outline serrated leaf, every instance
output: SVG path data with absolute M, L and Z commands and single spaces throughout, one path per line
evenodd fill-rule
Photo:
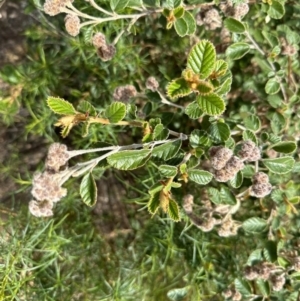
M 188 32 L 188 25 L 184 19 L 182 18 L 178 19 L 176 19 L 174 23 L 174 27 L 178 35 L 181 37 L 185 36 Z
M 143 149 L 145 150 L 129 150 L 121 151 L 117 153 L 110 155 L 107 159 L 108 163 L 113 167 L 120 170 L 131 170 L 136 169 L 142 166 L 148 161 L 151 150 Z
M 192 169 L 187 171 L 189 172 L 188 173 L 189 179 L 196 183 L 201 185 L 205 185 L 209 183 L 212 180 L 213 176 L 210 172 L 202 170 Z
M 235 205 L 236 203 L 236 199 L 232 192 L 231 192 L 229 188 L 223 185 L 222 186 L 219 193 L 220 201 L 222 204 Z
M 221 115 L 225 110 L 225 103 L 223 99 L 221 97 L 214 93 L 211 93 L 211 94 L 203 96 L 199 95 L 196 99 L 201 110 L 208 115 L 213 116 Z
M 172 178 L 176 176 L 177 172 L 177 168 L 174 166 L 166 165 L 162 165 L 160 166 L 159 167 L 159 171 L 162 176 L 168 178 Z
M 217 60 L 215 63 L 214 69 L 210 77 L 211 78 L 215 79 L 225 75 L 227 71 L 228 67 L 228 64 L 223 60 Z
M 244 130 L 243 133 L 243 140 L 245 141 L 250 140 L 254 142 L 256 145 L 257 143 L 257 138 L 254 132 L 250 130 Z
M 152 194 L 149 201 L 148 200 L 147 208 L 148 206 L 148 211 L 153 215 L 155 214 L 160 206 L 159 191 L 158 193 Z
M 115 11 L 120 11 L 124 9 L 128 6 L 129 0 L 110 0 L 110 5 L 112 10 Z
M 159 158 L 165 161 L 170 159 L 174 157 L 177 154 L 181 147 L 182 141 L 180 140 L 174 140 L 176 141 L 169 142 L 156 147 L 152 150 L 152 156 L 155 157 Z
M 186 96 L 192 93 L 193 92 L 186 81 L 182 78 L 178 78 L 170 82 L 167 87 L 167 95 L 173 100 L 180 97 Z
M 187 24 L 188 26 L 188 28 L 187 35 L 191 35 L 195 33 L 196 29 L 196 22 L 194 17 L 189 11 L 185 11 L 183 17 L 183 18 Z
M 151 194 L 152 195 L 157 193 L 161 191 L 164 187 L 164 185 L 159 182 L 157 183 L 156 183 L 148 190 L 149 194 Z
M 279 112 L 275 112 L 272 114 L 271 121 L 271 127 L 273 131 L 276 135 L 280 133 L 284 128 L 286 123 L 285 117 L 280 113 Z
M 77 113 L 77 112 L 71 103 L 61 98 L 55 97 L 48 97 L 47 102 L 47 103 L 49 107 L 54 113 L 62 115 L 73 115 Z
M 267 241 L 263 250 L 263 254 L 265 258 L 268 262 L 275 262 L 277 259 L 277 243 L 273 241 Z
M 272 0 L 272 4 L 269 7 L 268 12 L 267 12 L 270 17 L 274 19 L 280 19 L 284 16 L 285 12 L 284 5 L 280 3 L 280 2 L 276 0 Z
M 82 129 L 82 137 L 84 137 L 88 136 L 89 132 L 90 124 L 90 122 L 85 122 L 84 124 L 83 122 Z
M 211 125 L 208 130 L 208 132 L 210 136 L 211 139 L 217 143 L 225 142 L 229 139 L 230 135 L 230 130 L 229 126 L 225 123 L 219 122 L 211 124 Z
M 230 184 L 233 188 L 237 189 L 238 188 L 242 185 L 243 181 L 243 174 L 240 170 L 238 173 L 236 173 L 234 178 L 230 180 Z
M 94 206 L 97 200 L 97 187 L 94 179 L 92 174 L 91 173 L 87 173 L 83 178 L 80 185 L 80 194 L 83 201 L 86 205 L 90 206 Z
M 165 128 L 163 124 L 157 124 L 154 129 L 153 134 L 153 139 L 156 140 L 164 140 L 168 138 L 169 134 L 169 130 Z
M 255 132 L 261 129 L 261 123 L 259 118 L 255 115 L 251 114 L 252 115 L 248 115 L 244 120 L 244 125 L 246 128 Z
M 187 67 L 191 69 L 195 74 L 199 74 L 201 79 L 204 79 L 208 77 L 212 71 L 214 67 L 216 59 L 216 55 L 215 48 L 212 43 L 206 40 L 201 40 L 203 41 L 198 42 L 191 50 L 188 57 Z
M 227 78 L 215 92 L 219 95 L 224 95 L 228 93 L 230 91 L 232 82 L 232 76 L 231 76 Z
M 247 265 L 252 266 L 262 261 L 263 261 L 262 249 L 258 248 L 260 249 L 257 249 L 251 252 L 247 261 Z
M 244 177 L 247 178 L 253 178 L 251 177 L 255 174 L 255 170 L 253 166 L 251 165 L 245 165 L 242 171 Z
M 211 146 L 212 142 L 208 135 L 206 131 L 200 130 L 193 130 L 190 135 L 189 140 L 190 144 L 192 148 L 204 147 L 208 147 Z
M 247 54 L 250 50 L 250 45 L 247 43 L 242 42 L 238 42 L 229 46 L 226 50 L 226 56 L 232 60 L 237 60 L 241 58 Z
M 84 30 L 83 34 L 84 44 L 91 44 L 93 34 L 94 30 L 94 27 L 90 26 L 91 27 L 85 27 Z
M 264 297 L 265 298 L 267 298 L 270 294 L 270 289 L 268 281 L 264 281 L 264 280 L 259 278 L 259 279 L 256 280 L 256 283 L 259 289 L 259 290 Z
M 262 33 L 262 34 L 264 37 L 272 47 L 278 46 L 279 42 L 278 37 L 272 34 L 267 31 L 263 30 Z
M 268 168 L 268 170 L 276 174 L 285 174 L 291 171 L 293 168 L 295 161 L 292 157 L 287 156 L 285 157 L 278 158 L 272 159 L 263 159 L 262 161 L 264 165 Z
M 183 300 L 186 296 L 188 292 L 188 287 L 184 287 L 186 288 L 181 288 L 173 289 L 169 291 L 168 290 L 167 297 L 172 301 L 183 301 Z
M 78 111 L 84 113 L 89 115 L 87 116 L 93 116 L 93 117 L 97 115 L 97 113 L 95 107 L 87 101 L 83 100 L 82 100 L 77 107 L 77 109 Z
M 221 202 L 220 193 L 218 189 L 212 187 L 208 187 L 207 190 L 209 198 L 213 203 L 217 205 L 221 204 Z
M 190 119 L 197 119 L 201 117 L 203 113 L 204 112 L 200 109 L 198 104 L 197 101 L 195 101 L 191 103 L 185 108 L 185 114 L 187 114 L 188 115 Z
M 280 142 L 272 146 L 271 148 L 277 152 L 283 153 L 287 153 L 286 154 L 294 152 L 297 148 L 297 144 L 295 142 L 291 141 L 287 141 L 285 142 Z
M 224 24 L 227 29 L 232 32 L 237 33 L 244 33 L 245 31 L 245 27 L 243 23 L 235 19 L 230 17 L 230 18 L 225 19 Z
M 279 83 L 275 78 L 272 78 L 268 80 L 265 87 L 265 92 L 268 94 L 273 95 L 279 92 L 280 88 L 280 84 Z
M 236 278 L 234 282 L 235 289 L 241 293 L 242 295 L 246 297 L 247 296 L 252 294 L 250 285 L 247 283 L 249 282 Z
M 185 12 L 185 11 L 183 7 L 177 7 L 173 10 L 173 14 L 176 19 L 182 18 Z
M 206 95 L 212 92 L 214 87 L 208 82 L 204 81 L 200 81 L 197 83 L 197 87 L 194 89 L 193 90 L 197 92 L 201 95 Z
M 252 233 L 259 233 L 264 232 L 267 228 L 268 225 L 266 220 L 256 217 L 252 217 L 243 222 L 243 224 L 242 226 L 245 231 Z
M 105 114 L 111 123 L 116 123 L 120 121 L 125 117 L 126 113 L 126 106 L 124 103 L 120 102 L 114 102 L 105 110 Z
M 284 198 L 284 192 L 279 189 L 274 189 L 271 193 L 271 199 L 278 204 L 281 204 L 279 203 L 283 202 Z
M 176 222 L 180 221 L 179 208 L 177 202 L 171 199 L 169 199 L 168 214 L 170 218 Z

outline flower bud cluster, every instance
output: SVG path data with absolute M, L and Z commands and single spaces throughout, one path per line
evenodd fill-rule
M 233 236 L 237 235 L 237 232 L 239 227 L 235 221 L 233 220 L 232 219 L 230 215 L 229 217 L 223 220 L 221 224 L 221 226 L 218 230 L 218 235 L 222 237 L 226 237 Z
M 136 96 L 137 92 L 135 87 L 132 85 L 126 85 L 124 86 L 120 86 L 116 88 L 113 94 L 113 98 L 116 100 L 118 100 L 126 102 L 131 98 Z
M 238 154 L 240 158 L 244 161 L 255 162 L 253 161 L 258 161 L 261 157 L 260 151 L 259 149 L 254 142 L 250 140 L 247 140 L 243 142 L 241 146 L 241 149 Z
M 104 61 L 108 61 L 112 59 L 114 57 L 116 50 L 114 46 L 115 45 L 107 44 L 106 40 L 105 35 L 99 32 L 95 34 L 92 39 L 92 43 L 97 50 L 97 53 L 100 58 Z
M 211 8 L 202 13 L 198 14 L 196 17 L 197 25 L 205 25 L 206 29 L 210 30 L 214 30 L 218 28 L 222 27 L 222 20 L 219 14 L 218 10 L 214 9 L 215 8 Z
M 281 54 L 283 55 L 292 56 L 296 54 L 297 53 L 297 49 L 292 45 L 283 45 L 281 50 Z
M 224 295 L 225 299 L 227 299 L 232 298 L 230 299 L 234 301 L 238 301 L 242 300 L 242 296 L 240 292 L 233 288 L 229 289 L 231 288 L 228 289 L 223 292 L 223 297 Z
M 159 87 L 159 83 L 157 81 L 155 77 L 152 76 L 148 78 L 146 82 L 146 88 L 154 92 L 157 91 L 158 87 Z
M 239 20 L 243 18 L 249 11 L 249 7 L 247 3 L 249 1 L 245 1 L 245 3 L 241 3 L 237 5 L 234 5 L 232 1 L 230 0 L 223 3 L 221 3 L 220 6 L 221 11 L 227 16 L 230 16 L 234 18 Z
M 280 275 L 276 274 L 278 270 L 276 268 L 272 263 L 265 262 L 261 262 L 253 266 L 247 266 L 244 271 L 244 277 L 248 280 L 253 281 L 251 280 L 261 279 L 265 281 L 269 280 L 274 291 L 280 291 L 283 287 L 285 283 L 285 276 L 282 272 Z
M 67 14 L 65 18 L 65 26 L 66 30 L 70 35 L 75 37 L 76 36 L 79 34 L 80 30 L 80 20 L 78 16 L 76 15 L 71 14 Z
M 66 164 L 69 158 L 66 145 L 55 143 L 50 146 L 46 161 L 46 170 L 42 173 L 38 173 L 33 177 L 31 194 L 35 198 L 29 204 L 29 209 L 32 214 L 38 217 L 47 217 L 53 215 L 52 209 L 53 207 L 53 203 L 58 202 L 59 200 L 67 195 L 67 189 L 61 187 L 61 172 L 59 171 L 60 167 Z
M 229 149 L 224 147 L 218 146 L 216 147 L 212 147 L 210 150 L 211 163 L 212 167 L 214 170 L 214 175 L 215 179 L 219 182 L 226 182 L 232 179 L 233 179 L 237 172 L 244 168 L 244 165 L 242 161 L 238 157 L 234 156 L 233 157 L 233 152 Z
M 253 176 L 252 181 L 253 185 L 249 187 L 249 194 L 252 196 L 260 198 L 264 197 L 270 194 L 272 190 L 272 186 L 269 182 L 269 178 L 268 175 L 262 172 L 258 172 Z
M 44 4 L 44 12 L 49 15 L 52 16 L 54 16 L 62 12 L 62 9 L 69 3 L 71 3 L 75 0 L 46 0 Z

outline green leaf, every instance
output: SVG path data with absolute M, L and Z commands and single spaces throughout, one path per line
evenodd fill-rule
M 255 174 L 255 170 L 253 166 L 251 165 L 245 165 L 245 166 L 242 171 L 244 179 L 245 178 L 253 178 L 251 177 Z
M 226 50 L 226 56 L 232 60 L 236 60 L 241 58 L 247 54 L 250 50 L 250 45 L 246 43 L 242 42 L 238 42 L 229 46 Z
M 159 193 L 152 194 L 149 201 L 148 200 L 147 208 L 148 206 L 148 211 L 152 214 L 154 215 L 157 211 L 160 206 L 160 199 L 159 197 L 160 193 L 158 192 Z
M 263 261 L 262 249 L 260 248 L 258 249 L 257 249 L 251 252 L 247 261 L 247 265 L 252 266 L 262 261 Z
M 167 86 L 167 96 L 171 98 L 173 100 L 180 97 L 186 96 L 192 93 L 193 92 L 186 81 L 182 78 L 178 78 L 170 82 Z
M 228 93 L 230 91 L 232 82 L 232 76 L 231 76 L 227 78 L 222 84 L 215 92 L 219 95 L 224 95 Z
M 247 281 L 246 281 L 236 278 L 234 282 L 235 289 L 238 291 L 244 296 L 252 295 L 251 287 L 250 286 Z
M 188 30 L 187 34 L 189 35 L 193 35 L 195 33 L 196 29 L 196 22 L 194 17 L 189 11 L 185 11 L 184 16 L 183 14 L 183 18 L 188 26 Z
M 80 194 L 83 201 L 86 205 L 90 206 L 94 206 L 97 200 L 97 187 L 94 179 L 92 173 L 87 173 L 83 178 L 80 185 Z
M 261 129 L 261 124 L 260 120 L 256 115 L 252 114 L 250 115 L 248 115 L 244 120 L 244 125 L 246 128 L 255 132 Z
M 265 92 L 268 94 L 273 95 L 279 92 L 280 88 L 280 84 L 279 83 L 275 78 L 271 78 L 271 80 L 270 78 L 266 84 L 265 88 Z
M 212 71 L 214 67 L 216 59 L 216 55 L 215 48 L 212 43 L 206 40 L 201 40 L 203 41 L 198 42 L 191 50 L 188 57 L 187 67 L 191 69 L 194 73 L 199 74 L 201 79 L 204 79 L 208 77 Z
M 197 98 L 197 101 L 199 106 L 202 111 L 208 115 L 214 116 L 221 115 L 225 110 L 225 103 L 223 99 L 221 97 L 214 93 L 211 93 L 211 94 L 203 96 L 199 95 Z
M 182 18 L 185 12 L 185 11 L 183 7 L 177 7 L 173 10 L 173 14 L 176 19 Z
M 243 174 L 240 170 L 231 181 L 230 179 L 230 184 L 233 188 L 237 189 L 238 188 L 242 185 L 243 181 Z
M 272 0 L 272 4 L 269 7 L 268 12 L 267 12 L 270 17 L 274 19 L 280 19 L 284 16 L 285 12 L 285 10 L 284 5 L 280 3 L 280 2 L 276 0 Z
M 259 278 L 259 279 L 256 280 L 256 283 L 259 289 L 259 290 L 264 297 L 265 298 L 267 298 L 270 294 L 270 289 L 268 281 L 264 281 L 264 280 Z
M 254 233 L 259 233 L 264 232 L 267 228 L 268 225 L 266 220 L 256 217 L 252 217 L 243 222 L 243 226 L 242 224 L 243 229 L 247 232 Z
M 145 150 L 129 150 L 121 151 L 117 153 L 113 154 L 107 158 L 108 163 L 113 167 L 120 170 L 132 170 L 138 168 L 142 166 L 148 161 L 151 150 L 143 149 Z
M 204 81 L 199 81 L 197 84 L 197 85 L 196 89 L 193 90 L 197 92 L 201 95 L 206 95 L 212 92 L 214 88 L 211 83 Z
M 181 288 L 173 289 L 169 291 L 168 290 L 167 297 L 172 301 L 183 301 L 184 299 L 187 295 L 188 291 L 188 287 L 184 287 L 186 288 Z
M 271 47 L 274 47 L 279 45 L 279 42 L 278 37 L 272 34 L 267 31 L 264 30 L 263 29 L 262 34 L 266 40 L 267 40 Z
M 54 113 L 62 115 L 72 115 L 77 114 L 77 112 L 71 103 L 61 98 L 53 97 L 48 97 L 47 102 L 47 103 L 49 107 Z
M 177 33 L 180 37 L 182 37 L 186 35 L 187 35 L 188 31 L 188 24 L 186 22 L 183 18 L 179 18 L 181 19 L 176 19 L 174 23 L 174 27 Z
M 223 185 L 222 186 L 219 193 L 220 201 L 222 204 L 235 205 L 236 203 L 237 202 L 235 197 L 228 187 L 227 187 Z
M 156 140 L 164 140 L 168 138 L 169 134 L 169 130 L 165 128 L 163 124 L 157 124 L 154 129 L 153 134 L 153 139 Z
M 263 250 L 263 252 L 265 259 L 269 262 L 275 262 L 277 259 L 277 243 L 273 241 L 267 241 Z
M 173 220 L 177 222 L 180 221 L 179 208 L 177 202 L 171 199 L 169 199 L 168 211 L 169 217 Z
M 110 0 L 110 5 L 112 10 L 115 11 L 120 11 L 126 8 L 129 2 L 129 0 Z
M 161 182 L 157 182 L 159 183 L 156 183 L 148 190 L 149 194 L 153 195 L 161 191 L 164 187 L 163 183 L 162 185 Z
M 224 60 L 220 59 L 215 62 L 215 66 L 214 67 L 212 75 L 211 73 L 211 78 L 213 74 L 213 77 L 215 79 L 225 75 L 227 71 L 228 67 L 228 65 Z
M 247 130 L 243 131 L 243 140 L 245 141 L 250 140 L 254 142 L 256 144 L 257 144 L 257 140 L 256 136 L 254 132 L 250 130 Z
M 217 143 L 219 143 L 224 142 L 228 140 L 230 136 L 230 130 L 229 126 L 225 123 L 219 122 L 211 124 L 211 125 L 208 130 L 208 132 L 210 136 L 211 139 Z
M 178 139 L 174 141 L 166 143 L 156 147 L 152 150 L 152 155 L 153 157 L 157 157 L 165 161 L 170 159 L 174 157 L 178 152 L 181 147 L 182 141 Z
M 87 101 L 83 100 L 82 100 L 77 107 L 77 109 L 78 111 L 89 115 L 90 116 L 91 116 L 95 117 L 97 114 L 95 107 Z
M 200 130 L 193 130 L 190 135 L 189 140 L 190 144 L 192 148 L 205 147 L 209 147 L 212 143 L 211 139 L 209 137 L 206 131 Z
M 291 141 L 287 141 L 285 142 L 280 142 L 272 146 L 272 149 L 276 151 L 276 152 L 285 153 L 290 153 L 294 152 L 297 148 L 297 144 L 295 142 Z
M 205 185 L 209 183 L 212 180 L 213 176 L 210 172 L 202 170 L 192 169 L 187 171 L 189 172 L 188 173 L 189 179 L 196 183 L 201 185 Z
M 245 27 L 243 23 L 235 19 L 230 17 L 230 18 L 225 19 L 224 24 L 227 29 L 232 32 L 237 33 L 244 33 L 245 31 Z
M 286 123 L 286 121 L 284 117 L 281 113 L 277 112 L 276 111 L 273 115 L 272 113 L 271 122 L 271 127 L 273 131 L 276 135 L 280 133 L 284 128 Z
M 106 117 L 110 120 L 111 123 L 116 123 L 120 121 L 125 117 L 126 113 L 126 106 L 124 103 L 120 102 L 114 102 L 106 109 L 105 113 Z
M 160 166 L 159 167 L 159 171 L 162 176 L 167 178 L 171 178 L 176 176 L 177 172 L 177 168 L 174 166 L 166 165 L 162 165 Z
M 200 109 L 198 104 L 197 101 L 195 101 L 191 103 L 185 108 L 185 114 L 187 114 L 188 115 L 190 119 L 197 119 L 201 117 L 203 113 L 204 112 Z
M 291 171 L 293 168 L 295 160 L 291 157 L 288 156 L 279 158 L 271 159 L 263 159 L 262 161 L 264 165 L 268 168 L 268 170 L 276 174 L 285 174 Z

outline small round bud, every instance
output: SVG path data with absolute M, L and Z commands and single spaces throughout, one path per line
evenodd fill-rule
M 232 298 L 232 301 L 238 301 L 242 300 L 242 296 L 240 292 L 236 291 L 235 291 L 231 298 Z
M 195 223 L 196 226 L 204 232 L 209 232 L 213 229 L 215 224 L 216 224 L 216 222 L 215 218 L 210 218 L 205 220 L 203 219 L 202 218 L 201 223 L 197 223 L 197 224 Z
M 92 43 L 95 48 L 97 48 L 101 47 L 106 46 L 106 39 L 104 34 L 100 32 L 95 33 L 92 39 Z
M 254 184 L 269 183 L 269 179 L 268 175 L 262 172 L 258 172 L 252 177 L 252 181 Z
M 232 290 L 230 289 L 226 289 L 226 290 L 222 292 L 223 296 L 227 299 L 231 297 L 232 295 Z
M 68 14 L 65 18 L 65 26 L 66 30 L 70 35 L 75 37 L 76 36 L 79 34 L 80 30 L 80 20 L 78 16 L 76 15 Z
M 296 54 L 297 53 L 297 49 L 294 46 L 290 45 L 286 45 L 282 46 L 281 54 L 283 55 L 292 56 Z
M 258 275 L 258 278 L 260 278 L 264 280 L 268 280 L 274 267 L 273 266 L 273 265 L 267 262 L 261 262 L 263 263 L 259 263 L 256 267 Z
M 44 12 L 49 15 L 52 16 L 59 14 L 62 10 L 68 3 L 72 3 L 74 1 L 72 0 L 46 0 L 44 4 Z
M 194 196 L 190 194 L 186 195 L 185 195 L 183 199 L 183 208 L 187 214 L 188 214 L 192 213 L 193 209 L 193 204 Z
M 226 163 L 229 161 L 233 154 L 232 150 L 229 149 L 229 148 L 221 147 L 223 148 L 219 148 L 211 158 L 211 163 L 212 167 L 216 170 L 220 170 L 225 167 Z
M 67 150 L 67 146 L 63 144 L 58 143 L 54 143 L 50 145 L 46 161 L 46 168 L 58 172 L 61 166 L 64 166 L 67 162 L 69 160 L 70 156 Z
M 111 60 L 114 56 L 116 52 L 116 48 L 112 45 L 103 45 L 103 46 L 98 48 L 97 51 L 98 56 L 100 57 L 102 61 L 107 61 Z
M 225 169 L 230 173 L 236 174 L 236 173 L 244 168 L 244 165 L 242 161 L 236 156 L 232 156 L 228 162 L 226 164 L 224 169 Z
M 240 4 L 235 6 L 234 11 L 234 18 L 238 19 L 242 19 L 249 11 L 249 7 L 248 4 L 244 3 L 242 3 Z
M 214 179 L 215 177 L 216 181 L 221 182 L 226 182 L 234 178 L 235 174 L 236 173 L 231 173 L 227 170 L 224 168 L 220 170 L 215 170 L 214 173 Z
M 136 96 L 137 92 L 135 87 L 132 85 L 127 85 L 125 86 L 121 86 L 116 88 L 113 94 L 114 99 L 116 100 L 127 101 L 131 98 L 135 96 Z
M 216 9 L 212 8 L 205 13 L 205 17 L 203 18 L 203 22 L 209 30 L 214 30 L 217 28 L 223 27 L 222 26 L 222 20 L 220 16 L 218 11 Z
M 146 88 L 154 92 L 158 89 L 159 85 L 159 84 L 156 79 L 156 78 L 152 76 L 148 78 L 146 82 Z
M 298 273 L 300 270 L 300 257 L 298 256 L 294 258 L 293 257 L 292 264 L 293 262 L 293 267 Z
M 259 184 L 257 183 L 249 187 L 249 193 L 250 195 L 258 198 L 262 198 L 270 194 L 272 190 L 272 185 L 269 183 L 263 183 Z
M 246 160 L 251 162 L 259 160 L 261 158 L 259 149 L 253 141 L 249 140 L 242 142 L 242 146 L 241 149 L 238 154 L 240 158 L 244 161 Z
M 210 157 L 214 157 L 216 155 L 217 151 L 223 148 L 222 146 L 212 146 L 209 150 L 209 155 Z
M 284 274 L 283 274 L 279 276 L 277 275 L 273 275 L 270 277 L 270 281 L 273 289 L 274 291 L 278 291 L 282 290 L 286 280 Z
M 247 266 L 246 266 L 244 270 L 244 276 L 246 279 L 251 281 L 257 279 L 258 277 L 257 269 L 255 267 Z
M 29 202 L 29 210 L 31 213 L 33 215 L 37 217 L 48 217 L 53 215 L 53 210 L 52 212 L 53 204 L 53 203 L 49 201 L 44 201 L 40 202 L 33 200 Z

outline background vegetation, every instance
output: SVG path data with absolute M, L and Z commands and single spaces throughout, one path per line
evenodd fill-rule
M 161 118 L 164 125 L 174 131 L 189 134 L 199 127 L 199 121 L 188 117 L 182 109 L 160 103 L 151 93 L 145 94 L 145 82 L 150 75 L 156 77 L 163 92 L 172 79 L 179 77 L 186 66 L 187 56 L 192 46 L 201 39 L 207 39 L 215 45 L 219 58 L 227 59 L 226 50 L 232 43 L 244 41 L 238 33 L 228 33 L 227 38 L 222 31 L 225 25 L 212 29 L 209 22 L 198 25 L 195 34 L 179 37 L 174 28 L 166 30 L 166 18 L 159 12 L 140 19 L 118 41 L 114 58 L 106 62 L 101 61 L 90 41 L 92 32 L 89 27 L 84 27 L 76 38 L 69 36 L 64 29 L 64 15 L 50 17 L 42 11 L 43 2 L 32 0 L 25 2 L 20 0 L 15 3 L 24 13 L 16 18 L 26 18 L 23 33 L 23 58 L 15 62 L 1 62 L 0 79 L 3 88 L 0 92 L 1 130 L 2 152 L 1 156 L 0 249 L 0 300 L 146 300 L 224 300 L 224 290 L 234 288 L 249 300 L 298 300 L 299 274 L 286 252 L 297 252 L 299 245 L 299 150 L 293 150 L 292 155 L 296 162 L 292 170 L 282 175 L 269 173 L 271 184 L 285 195 L 274 194 L 265 200 L 251 199 L 243 203 L 235 219 L 242 222 L 254 216 L 272 223 L 271 230 L 266 231 L 265 224 L 251 232 L 240 228 L 237 236 L 220 237 L 216 231 L 204 232 L 192 224 L 188 216 L 181 212 L 182 221 L 176 223 L 163 214 L 150 215 L 147 209 L 148 191 L 157 179 L 157 167 L 153 162 L 138 170 L 127 172 L 99 167 L 94 174 L 98 189 L 98 201 L 94 208 L 87 207 L 80 199 L 78 178 L 66 182 L 68 194 L 56 207 L 52 218 L 36 218 L 28 212 L 32 177 L 35 171 L 43 170 L 48 146 L 53 142 L 65 143 L 70 150 L 97 147 L 102 142 L 121 145 L 140 143 L 142 136 L 141 130 L 136 128 L 93 125 L 87 137 L 82 137 L 82 127 L 74 127 L 68 137 L 63 139 L 58 128 L 54 127 L 57 118 L 46 104 L 47 96 L 57 96 L 67 100 L 76 106 L 80 100 L 87 100 L 102 112 L 113 100 L 113 91 L 119 86 L 133 84 L 139 92 L 134 100 L 138 110 L 137 115 L 142 119 Z M 278 1 L 286 9 L 280 18 L 270 18 L 269 4 L 256 1 L 249 3 L 249 12 L 243 20 L 247 24 L 249 35 L 263 52 L 264 56 L 251 43 L 251 49 L 239 60 L 227 60 L 233 76 L 232 87 L 226 98 L 227 108 L 222 116 L 235 131 L 238 125 L 245 126 L 244 121 L 251 113 L 259 118 L 260 126 L 255 135 L 264 146 L 265 158 L 274 158 L 274 151 L 271 146 L 281 141 L 291 141 L 299 147 L 300 128 L 299 121 L 299 53 L 300 5 L 293 1 Z M 267 281 L 247 282 L 244 278 L 244 266 L 267 261 L 286 271 L 286 284 L 282 290 L 275 292 Z M 111 43 L 127 23 L 123 20 L 96 25 L 92 30 L 104 32 Z M 207 201 L 207 192 L 194 183 L 176 194 L 180 201 L 186 193 L 192 193 L 199 208 Z M 265 87 L 267 81 L 274 78 L 283 83 L 286 94 L 269 92 Z M 93 12 L 86 2 L 76 0 L 76 7 L 87 13 Z M 183 106 L 193 100 L 193 96 L 187 96 L 176 103 Z M 204 20 L 206 9 L 190 11 Z M 293 46 L 294 54 L 283 54 L 285 45 Z M 250 185 L 251 171 L 244 172 L 246 185 Z M 151 7 L 160 6 L 159 1 L 143 1 Z M 226 17 L 220 10 L 219 1 L 214 1 L 221 17 L 220 22 Z M 205 2 L 190 0 L 189 5 Z M 271 34 L 267 40 L 262 31 Z M 107 8 L 109 1 L 100 1 Z M 84 155 L 79 160 L 86 160 L 90 156 Z M 9 11 L 9 5 L 2 7 Z M 271 214 L 273 208 L 277 216 Z

